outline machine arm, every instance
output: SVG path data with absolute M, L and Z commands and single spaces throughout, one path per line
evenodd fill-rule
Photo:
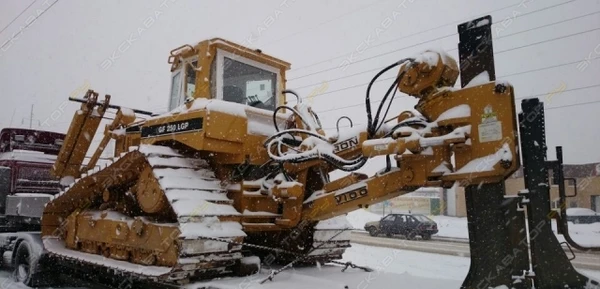
M 81 107 L 74 115 L 60 151 L 51 172 L 56 178 L 78 178 L 80 175 L 80 170 L 86 154 L 91 144 L 92 139 L 98 128 L 110 101 L 110 96 L 106 94 L 104 102 L 98 102 L 98 94 L 92 90 L 88 90 L 83 100 L 77 100 L 81 103 Z
M 343 214 L 424 187 L 451 187 L 457 182 L 462 186 L 502 181 L 516 171 L 520 165 L 518 152 L 517 126 L 513 90 L 509 84 L 483 81 L 461 89 L 452 88 L 458 76 L 455 61 L 443 53 L 428 51 L 409 62 L 402 62 L 394 88 L 420 99 L 415 108 L 420 116 L 406 111 L 398 114 L 398 123 L 380 131 L 377 123 L 381 105 L 376 117 L 371 119 L 367 130 L 360 133 L 357 137 L 359 141 L 353 153 L 341 152 L 324 136 L 313 133 L 303 139 L 300 146 L 289 148 L 273 147 L 274 136 L 268 141 L 272 159 L 295 164 L 287 170 L 299 170 L 315 165 L 315 158 L 322 160 L 333 159 L 341 163 L 381 156 L 388 157 L 388 165 L 372 177 L 355 177 L 343 178 L 324 185 L 323 189 L 315 191 L 303 202 L 303 219 L 320 220 Z M 343 154 L 352 155 L 353 159 L 342 159 Z M 286 131 L 281 131 L 279 136 L 285 135 Z M 306 164 L 301 163 L 307 158 Z
M 70 177 L 75 178 L 79 178 L 82 173 L 95 166 L 110 138 L 117 138 L 113 131 L 119 127 L 129 124 L 136 120 L 135 113 L 150 115 L 153 113 L 141 110 L 125 108 L 110 104 L 110 95 L 106 95 L 103 102 L 98 102 L 98 94 L 92 90 L 88 91 L 83 99 L 70 97 L 68 100 L 81 103 L 81 107 L 75 114 L 67 133 L 63 144 L 51 172 L 55 176 L 59 178 Z M 97 131 L 107 109 L 118 109 L 116 116 L 111 124 L 106 126 L 103 139 L 87 164 L 83 165 L 85 157 L 91 145 L 92 140 Z
M 519 156 L 515 146 L 518 142 L 515 131 L 516 121 L 511 87 L 497 88 L 497 83 L 491 82 L 465 89 L 449 92 L 421 103 L 418 109 L 431 121 L 406 126 L 400 125 L 388 133 L 386 137 L 363 141 L 361 147 L 363 156 L 370 158 L 377 156 L 389 156 L 395 160 L 395 166 L 385 168 L 370 178 L 358 179 L 344 178 L 334 181 L 333 189 L 326 189 L 316 192 L 304 202 L 303 219 L 320 220 L 336 216 L 411 192 L 422 187 L 451 187 L 457 182 L 462 186 L 495 182 L 503 180 L 512 174 L 519 166 Z M 494 98 L 486 95 L 485 99 L 493 99 L 492 103 L 472 101 L 474 97 L 483 93 L 493 94 Z M 443 101 L 447 106 L 443 107 L 439 102 Z M 410 118 L 401 122 L 412 122 Z

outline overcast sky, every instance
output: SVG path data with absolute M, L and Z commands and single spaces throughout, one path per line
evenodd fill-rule
M 441 38 L 456 32 L 456 24 L 492 12 L 496 58 L 496 75 L 514 85 L 517 98 L 547 93 L 560 88 L 567 90 L 552 97 L 540 96 L 547 108 L 546 129 L 550 158 L 554 158 L 553 146 L 564 145 L 566 163 L 600 162 L 599 103 L 565 106 L 600 100 L 600 50 L 600 29 L 600 14 L 591 14 L 600 10 L 600 0 L 527 0 L 523 1 L 453 0 L 301 1 L 297 0 L 233 1 L 152 0 L 122 1 L 94 1 L 60 0 L 49 9 L 55 0 L 38 0 L 0 34 L 0 86 L 3 103 L 0 107 L 0 127 L 29 125 L 30 108 L 34 105 L 33 126 L 62 132 L 66 131 L 77 104 L 65 103 L 69 95 L 82 96 L 88 84 L 99 93 L 112 95 L 112 103 L 153 111 L 163 110 L 167 108 L 170 73 L 167 58 L 172 48 L 214 37 L 220 37 L 251 46 L 292 63 L 292 68 L 288 73 L 288 89 L 307 86 L 298 90 L 304 97 L 317 87 L 325 94 L 312 98 L 315 111 L 327 111 L 320 114 L 325 127 L 335 127 L 335 121 L 342 115 L 350 116 L 356 123 L 366 123 L 363 105 L 332 111 L 327 110 L 363 103 L 366 85 L 376 72 L 356 73 L 376 69 L 429 48 L 443 49 L 456 58 L 457 35 Z M 0 30 L 31 4 L 31 0 L 6 0 L 0 2 Z M 413 106 L 417 102 L 408 96 L 394 102 L 392 112 L 396 114 Z M 389 82 L 382 82 L 373 98 L 378 99 Z M 521 72 L 550 66 L 558 67 L 530 73 Z M 48 8 L 29 28 L 22 28 Z M 356 74 L 333 82 L 328 80 Z M 338 68 L 347 61 L 354 64 Z M 438 39 L 421 45 L 415 45 L 432 39 Z M 358 87 L 338 91 L 349 86 Z

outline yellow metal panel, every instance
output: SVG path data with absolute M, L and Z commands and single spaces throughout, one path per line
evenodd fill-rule
M 469 104 L 471 115 L 469 119 L 471 126 L 471 144 L 465 149 L 455 150 L 456 169 L 460 169 L 469 164 L 473 169 L 461 174 L 456 174 L 442 177 L 446 180 L 459 180 L 476 183 L 483 181 L 498 181 L 506 178 L 516 171 L 520 165 L 520 160 L 518 152 L 517 123 L 512 85 L 501 85 L 505 88 L 496 89 L 496 83 L 492 82 L 488 84 L 463 89 L 454 93 L 452 98 L 439 98 L 434 101 L 429 102 L 428 107 L 440 105 L 442 101 L 447 109 L 460 104 Z M 505 145 L 509 148 L 512 162 L 508 163 L 500 162 L 493 166 L 493 170 L 486 171 L 487 164 L 494 161 L 494 154 L 499 154 Z
M 212 64 L 215 59 L 216 54 L 213 49 L 209 50 L 210 48 L 207 42 L 201 42 L 196 48 L 198 51 L 198 62 L 199 70 L 196 71 L 196 85 L 194 95 L 195 98 L 205 98 L 210 99 L 214 98 L 211 91 L 211 72 L 212 74 L 211 68 Z
M 332 192 L 303 205 L 302 219 L 314 221 L 323 220 L 344 214 L 366 206 L 410 192 L 405 185 L 402 171 L 393 171 L 386 174 L 373 177 L 361 183 L 357 183 L 347 186 L 347 190 L 341 191 L 340 193 Z
M 203 144 L 201 150 L 205 151 L 214 152 L 218 152 L 232 154 L 242 157 L 240 153 L 242 150 L 243 144 L 239 143 L 234 143 L 226 140 L 210 139 L 205 137 L 201 139 Z M 241 163 L 240 161 L 236 163 Z
M 206 113 L 205 124 L 205 137 L 222 140 L 243 143 L 247 135 L 247 122 L 246 118 L 216 111 L 211 111 Z

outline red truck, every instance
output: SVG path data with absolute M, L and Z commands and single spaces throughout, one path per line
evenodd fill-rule
M 27 129 L 7 128 L 0 131 L 0 231 L 5 232 L 28 231 L 39 231 L 40 219 L 44 206 L 49 200 L 52 195 L 58 193 L 60 189 L 60 183 L 49 172 L 55 161 L 65 136 L 59 133 Z
M 26 282 L 32 271 L 28 268 L 35 268 L 43 247 L 39 236 L 40 228 L 40 222 L 44 207 L 54 194 L 58 193 L 62 187 L 59 181 L 49 173 L 64 141 L 65 134 L 47 131 L 16 128 L 4 128 L 0 132 L 0 262 L 3 267 L 13 267 L 16 282 Z M 4 281 L 13 281 L 9 279 Z

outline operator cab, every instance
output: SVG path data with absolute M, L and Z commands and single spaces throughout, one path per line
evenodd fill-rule
M 285 89 L 284 79 L 286 70 L 290 69 L 290 64 L 281 60 L 264 54 L 259 50 L 251 50 L 247 48 L 219 38 L 200 42 L 195 46 L 185 45 L 172 51 L 169 60 L 172 72 L 169 111 L 184 104 L 187 99 L 203 98 L 223 100 L 267 110 L 274 111 L 276 107 L 284 104 L 285 100 L 284 96 L 281 92 Z

